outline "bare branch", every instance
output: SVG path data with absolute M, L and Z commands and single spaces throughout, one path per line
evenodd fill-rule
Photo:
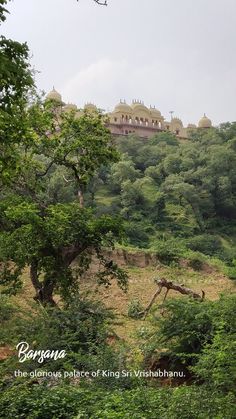
M 95 2 L 100 5 L 107 6 L 107 0 L 102 1 L 98 0 L 92 0 Z
M 42 177 L 46 176 L 48 172 L 54 163 L 54 159 L 53 161 L 51 161 L 46 169 L 43 173 L 36 173 L 36 177 L 39 178 L 37 177 Z
M 106 6 L 107 6 L 107 0 L 102 0 L 104 1 L 98 0 L 92 0 L 99 5 Z M 78 1 L 80 0 L 76 0 Z
M 63 178 L 66 183 L 69 183 L 75 181 L 72 179 L 67 179 L 63 174 Z
M 205 293 L 202 289 L 202 295 L 201 295 L 186 287 L 182 284 L 180 285 L 171 281 L 166 280 L 165 278 L 160 278 L 162 279 L 156 279 L 155 282 L 157 283 L 158 287 L 157 291 L 155 293 L 151 299 L 150 303 L 148 305 L 144 311 L 139 313 L 141 315 L 139 316 L 144 316 L 144 321 L 145 319 L 157 297 L 161 292 L 163 288 L 166 288 L 165 297 L 164 295 L 163 304 L 165 300 L 169 291 L 172 290 L 179 292 L 182 294 L 190 296 L 195 299 L 198 299 L 199 301 L 203 301 L 205 297 Z

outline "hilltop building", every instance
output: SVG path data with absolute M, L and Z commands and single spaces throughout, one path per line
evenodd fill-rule
M 180 138 L 188 138 L 190 131 L 197 129 L 208 129 L 212 127 L 212 122 L 205 114 L 198 123 L 198 126 L 194 124 L 189 124 L 185 128 L 180 118 L 172 117 L 170 121 L 166 121 L 159 110 L 154 106 L 146 107 L 142 101 L 138 100 L 133 100 L 132 104 L 128 105 L 126 102 L 121 100 L 115 107 L 112 112 L 106 113 L 109 119 L 108 126 L 112 134 L 118 136 L 123 136 L 131 134 L 135 134 L 143 138 L 151 138 L 155 133 L 162 132 L 172 132 Z M 53 100 L 58 102 L 61 106 L 62 111 L 69 111 L 74 110 L 78 116 L 81 116 L 83 112 L 97 112 L 98 108 L 93 104 L 89 103 L 85 104 L 84 109 L 78 109 L 75 104 L 65 104 L 62 100 L 62 96 L 54 89 L 46 95 L 46 100 Z

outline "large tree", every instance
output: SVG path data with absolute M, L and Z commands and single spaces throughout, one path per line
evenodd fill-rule
M 22 270 L 29 265 L 31 281 L 36 291 L 35 298 L 43 302 L 53 302 L 53 295 L 55 291 L 64 296 L 76 285 L 76 278 L 87 270 L 94 254 L 98 257 L 103 268 L 98 274 L 98 280 L 109 284 L 110 277 L 117 277 L 119 284 L 125 287 L 126 275 L 110 260 L 103 258 L 102 247 L 113 246 L 115 240 L 122 236 L 121 222 L 106 216 L 97 218 L 90 209 L 84 207 L 82 197 L 88 183 L 100 166 L 117 160 L 118 156 L 112 144 L 110 134 L 101 115 L 85 115 L 78 118 L 75 112 L 65 113 L 58 112 L 56 103 L 45 104 L 36 104 L 27 110 L 29 129 L 32 133 L 32 141 L 18 146 L 21 157 L 21 167 L 18 171 L 18 175 L 11 183 L 11 188 L 5 187 L 0 207 L 0 241 L 1 283 L 15 290 L 20 282 Z M 77 258 L 77 269 L 73 269 L 71 265 Z M 70 193 L 65 193 L 70 186 Z
M 105 260 L 101 251 L 104 245 L 112 246 L 122 233 L 121 223 L 109 217 L 97 217 L 88 209 L 84 208 L 84 193 L 89 182 L 100 167 L 118 159 L 118 155 L 112 144 L 110 133 L 106 128 L 102 115 L 83 114 L 79 119 L 75 112 L 63 113 L 59 104 L 54 101 L 43 102 L 35 95 L 34 82 L 29 62 L 29 53 L 27 45 L 1 37 L 0 42 L 0 144 L 1 150 L 0 166 L 1 194 L 0 217 L 0 282 L 8 291 L 15 292 L 20 284 L 23 269 L 29 267 L 30 277 L 36 292 L 35 298 L 43 303 L 54 303 L 53 294 L 57 292 L 64 297 L 75 287 L 77 277 L 88 269 L 93 254 L 97 255 L 103 267 L 98 276 L 99 281 L 109 283 L 110 278 L 116 276 L 121 286 L 125 286 L 127 276 L 111 261 Z M 0 19 L 4 22 L 7 11 L 5 7 L 7 0 L 0 0 Z M 73 269 L 70 264 L 78 258 L 78 269 Z

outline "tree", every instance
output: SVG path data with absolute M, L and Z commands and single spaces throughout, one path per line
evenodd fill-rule
M 126 282 L 126 275 L 110 260 L 103 258 L 102 249 L 105 246 L 113 247 L 115 241 L 122 237 L 122 227 L 121 222 L 108 216 L 96 217 L 90 209 L 84 208 L 83 193 L 87 185 L 101 165 L 117 160 L 118 155 L 111 142 L 110 132 L 106 129 L 103 119 L 100 115 L 85 115 L 79 118 L 73 111 L 69 114 L 59 113 L 54 103 L 47 104 L 36 104 L 27 110 L 28 129 L 33 132 L 31 143 L 19 145 L 22 165 L 17 177 L 11 182 L 11 188 L 5 187 L 2 197 L 0 213 L 0 241 L 1 281 L 2 285 L 11 285 L 11 291 L 17 288 L 21 281 L 22 270 L 26 267 L 30 266 L 30 278 L 36 292 L 35 298 L 43 303 L 49 303 L 54 304 L 53 295 L 57 291 L 63 298 L 73 292 L 78 276 L 82 275 L 89 267 L 93 254 L 99 258 L 103 269 L 98 275 L 98 281 L 108 284 L 111 277 L 117 277 L 119 284 L 125 288 Z M 75 188 L 65 202 L 62 194 L 55 194 L 51 183 L 55 181 L 55 172 L 57 177 L 61 177 L 66 187 L 68 180 Z M 78 270 L 74 269 L 70 266 L 77 258 Z
M 30 279 L 36 292 L 35 299 L 41 302 L 54 304 L 53 295 L 56 292 L 65 298 L 72 294 L 77 284 L 77 280 L 89 267 L 93 253 L 98 257 L 104 269 L 98 273 L 98 279 L 100 283 L 109 284 L 110 277 L 117 277 L 120 285 L 126 287 L 126 275 L 111 261 L 104 258 L 102 252 L 103 246 L 112 247 L 115 240 L 121 237 L 122 229 L 119 222 L 107 216 L 98 218 L 89 210 L 79 207 L 78 203 L 51 205 L 42 212 L 34 203 L 23 202 L 6 206 L 5 201 L 1 208 L 2 212 L 1 222 L 5 227 L 0 236 L 1 278 L 1 285 L 11 286 L 11 291 L 15 291 L 20 284 L 22 271 L 25 267 L 30 266 Z M 77 258 L 78 265 L 73 269 L 70 264 Z
M 134 164 L 131 160 L 122 160 L 117 163 L 113 164 L 111 170 L 111 174 L 109 180 L 109 187 L 110 187 L 115 191 L 120 191 L 122 183 L 128 180 L 132 181 L 132 182 L 140 176 L 140 171 L 135 169 Z
M 21 282 L 22 269 L 29 266 L 31 280 L 36 292 L 35 298 L 43 303 L 54 304 L 53 295 L 56 291 L 64 298 L 75 287 L 77 276 L 88 269 L 93 253 L 97 255 L 104 269 L 98 276 L 99 281 L 108 284 L 110 278 L 116 276 L 121 286 L 125 286 L 126 276 L 112 261 L 105 260 L 102 254 L 102 246 L 107 245 L 112 246 L 115 240 L 121 237 L 122 231 L 121 223 L 109 217 L 96 218 L 90 210 L 84 208 L 84 192 L 89 182 L 100 167 L 118 159 L 118 154 L 112 144 L 110 133 L 106 128 L 102 115 L 85 115 L 78 118 L 74 112 L 63 113 L 59 104 L 54 101 L 42 102 L 33 91 L 34 83 L 28 59 L 28 48 L 26 44 L 20 44 L 2 37 L 0 41 L 1 85 L 0 121 L 1 151 L 0 166 L 2 187 L 0 217 L 0 282 L 11 292 L 16 292 Z M 5 0 L 1 0 L 0 16 L 3 22 L 6 18 Z M 79 258 L 79 268 L 77 272 L 70 267 L 75 258 Z
M 40 172 L 35 173 L 36 179 L 45 177 L 53 165 L 63 167 L 67 170 L 68 178 L 64 176 L 65 183 L 74 182 L 77 190 L 77 195 L 81 206 L 84 206 L 84 193 L 89 181 L 100 167 L 109 163 L 117 161 L 119 155 L 112 143 L 110 132 L 105 126 L 105 121 L 102 115 L 98 114 L 94 115 L 86 114 L 78 118 L 75 112 L 55 114 L 54 103 L 48 103 L 45 109 L 38 108 L 32 109 L 32 119 L 36 119 L 41 118 L 42 122 L 40 122 L 44 132 L 40 134 L 42 140 L 39 147 L 34 148 L 39 155 L 42 151 L 47 160 L 47 162 Z
M 25 122 L 25 110 L 29 97 L 30 93 L 34 87 L 34 82 L 29 60 L 29 51 L 27 45 L 6 38 L 2 36 L 0 38 L 0 183 L 8 182 L 15 172 L 19 164 L 19 157 L 15 145 L 25 141 L 28 134 Z M 7 0 L 0 0 L 0 22 L 5 22 L 7 11 L 5 7 Z

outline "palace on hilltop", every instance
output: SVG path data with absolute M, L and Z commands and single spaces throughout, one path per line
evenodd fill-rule
M 171 117 L 170 121 L 166 121 L 159 110 L 154 106 L 146 107 L 142 101 L 138 100 L 134 100 L 130 105 L 121 100 L 115 107 L 112 112 L 107 113 L 108 119 L 107 125 L 113 135 L 118 136 L 123 136 L 131 134 L 135 134 L 143 138 L 151 138 L 155 133 L 164 132 L 171 132 L 180 138 L 188 138 L 190 131 L 198 129 L 208 129 L 212 127 L 212 121 L 205 115 L 199 120 L 198 125 L 193 124 L 189 124 L 185 128 L 180 118 Z M 54 89 L 46 95 L 46 100 L 53 100 L 58 102 L 61 106 L 62 111 L 68 112 L 69 111 L 74 110 L 79 117 L 85 112 L 97 112 L 99 109 L 94 104 L 86 103 L 83 109 L 78 109 L 75 104 L 65 104 L 62 100 L 62 96 Z

